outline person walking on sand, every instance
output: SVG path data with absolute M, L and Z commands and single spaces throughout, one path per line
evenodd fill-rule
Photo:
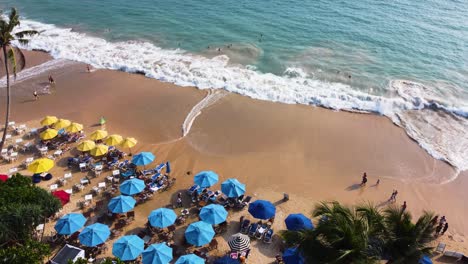
M 389 199 L 388 198 L 388 202 L 391 202 L 393 200 L 394 194 L 394 190 L 393 190 L 391 195 Z
M 445 224 L 442 231 L 441 235 L 444 235 L 448 228 L 448 223 L 445 223 Z
M 405 200 L 402 206 L 402 212 L 404 212 L 406 210 L 407 206 L 407 204 Z
M 33 92 L 33 95 L 36 101 L 37 99 L 38 101 L 38 94 L 36 90 Z
M 396 202 L 396 199 L 398 192 L 396 189 L 393 196 L 393 202 Z
M 375 185 L 376 186 L 378 186 L 380 183 L 380 179 L 378 179 Z
M 439 222 L 440 225 L 444 225 L 446 222 L 446 217 L 444 216 L 442 216 Z
M 365 186 L 367 182 L 367 175 L 365 171 L 362 177 L 362 179 L 361 186 Z
M 440 224 L 436 227 L 435 231 L 435 235 L 438 236 L 442 228 L 442 225 Z

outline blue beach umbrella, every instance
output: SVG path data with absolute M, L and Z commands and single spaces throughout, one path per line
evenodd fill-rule
M 297 248 L 287 248 L 283 253 L 282 257 L 285 264 L 304 264 L 306 263 L 304 257 L 298 252 Z
M 198 221 L 189 225 L 185 232 L 185 237 L 188 243 L 189 243 L 196 246 L 202 246 L 209 243 L 213 238 L 215 234 L 212 225 L 202 221 Z
M 119 195 L 119 196 L 112 198 L 108 204 L 108 208 L 111 212 L 116 213 L 125 213 L 133 209 L 137 201 L 130 196 Z
M 177 217 L 174 211 L 170 209 L 164 208 L 158 208 L 160 209 L 153 210 L 148 217 L 149 223 L 150 221 L 151 226 L 160 228 L 164 228 L 171 225 L 175 223 Z
M 433 264 L 433 263 L 429 256 L 425 255 L 423 255 L 423 257 L 419 260 L 418 264 Z
M 189 255 L 184 255 L 179 258 L 175 263 L 176 264 L 205 264 L 205 260 L 202 258 L 201 258 L 194 254 L 187 254 Z
M 171 169 L 169 161 L 167 161 L 166 164 L 166 173 L 170 173 L 171 171 Z
M 239 260 L 235 259 L 233 259 L 229 256 L 225 256 L 220 258 L 219 258 L 214 261 L 214 264 L 240 264 Z
M 56 230 L 58 234 L 65 235 L 70 235 L 74 233 L 83 227 L 86 221 L 86 218 L 80 213 L 70 213 L 60 218 L 55 225 L 55 230 Z
M 93 247 L 103 243 L 108 239 L 110 235 L 110 231 L 108 226 L 100 223 L 96 223 L 86 227 L 79 235 L 79 237 L 80 243 L 84 245 L 89 247 Z
M 141 152 L 141 153 L 134 155 L 132 159 L 132 163 L 138 166 L 142 166 L 147 165 L 154 161 L 155 157 L 151 152 Z
M 313 229 L 314 227 L 312 221 L 308 218 L 302 214 L 291 214 L 285 219 L 285 223 L 286 225 L 288 230 L 296 231 L 304 229 Z
M 205 188 L 209 187 L 217 183 L 219 178 L 217 174 L 215 172 L 211 171 L 203 171 L 194 176 L 194 180 L 195 184 L 199 185 L 200 187 Z
M 118 239 L 113 245 L 112 254 L 116 257 L 123 261 L 128 261 L 136 259 L 144 250 L 144 241 L 136 235 L 127 235 L 129 236 L 124 236 Z
M 134 178 L 124 181 L 120 186 L 120 192 L 125 195 L 132 195 L 137 194 L 141 192 L 145 189 L 145 185 L 144 181 L 139 179 Z
M 151 245 L 143 251 L 142 256 L 142 260 L 143 264 L 166 264 L 170 262 L 173 258 L 173 250 L 164 243 L 161 243 L 157 244 L 153 244 Z
M 256 201 L 250 204 L 248 210 L 251 215 L 256 218 L 260 219 L 264 219 L 264 220 L 272 218 L 275 214 L 276 213 L 276 209 L 274 205 L 271 202 L 263 200 L 256 200 Z
M 221 184 L 221 189 L 224 194 L 231 198 L 238 197 L 244 194 L 245 192 L 245 184 L 240 183 L 237 179 L 229 179 L 227 180 Z
M 219 224 L 225 221 L 228 215 L 228 213 L 223 206 L 216 204 L 209 204 L 211 205 L 204 206 L 201 210 L 199 214 L 200 217 L 203 221 L 213 225 Z

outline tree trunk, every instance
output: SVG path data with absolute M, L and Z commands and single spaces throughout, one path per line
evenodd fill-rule
M 7 101 L 6 104 L 6 109 L 5 124 L 1 142 L 0 143 L 0 150 L 4 148 L 7 133 L 9 120 L 10 112 L 10 82 L 8 64 L 8 60 L 7 56 L 6 45 L 2 47 L 4 57 L 4 61 L 6 74 L 6 78 L 7 82 L 6 91 L 7 91 L 6 96 Z

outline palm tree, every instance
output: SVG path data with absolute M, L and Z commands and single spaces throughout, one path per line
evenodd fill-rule
M 425 254 L 430 254 L 433 248 L 428 245 L 435 239 L 434 232 L 437 223 L 431 221 L 434 217 L 433 213 L 425 211 L 419 218 L 416 223 L 412 223 L 412 215 L 408 212 L 394 206 L 388 208 L 384 211 L 385 223 L 387 229 L 386 242 L 386 253 L 390 259 L 389 263 L 415 263 Z
M 316 206 L 313 212 L 313 217 L 320 217 L 321 219 L 314 230 L 288 231 L 284 231 L 282 234 L 288 246 L 298 246 L 299 250 L 310 263 L 373 263 L 378 259 L 381 254 L 381 248 L 382 226 L 379 221 L 382 220 L 380 213 L 376 208 L 369 205 L 358 207 L 347 207 L 335 202 L 326 203 L 322 202 Z
M 0 143 L 0 149 L 3 149 L 7 131 L 7 127 L 9 122 L 10 108 L 10 87 L 9 64 L 12 66 L 12 71 L 16 79 L 16 72 L 25 68 L 25 57 L 20 49 L 12 44 L 13 41 L 17 41 L 21 44 L 27 44 L 29 40 L 25 38 L 39 33 L 34 30 L 26 30 L 18 32 L 13 32 L 15 28 L 20 25 L 19 16 L 15 8 L 12 8 L 7 20 L 0 16 L 0 48 L 2 49 L 5 69 L 7 82 L 7 92 L 6 96 L 7 100 L 6 105 L 6 111 L 5 124 L 1 142 Z

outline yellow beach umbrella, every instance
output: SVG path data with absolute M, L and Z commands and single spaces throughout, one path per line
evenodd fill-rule
M 134 147 L 137 143 L 137 140 L 134 138 L 132 138 L 130 137 L 125 139 L 121 142 L 121 146 L 126 148 L 130 148 Z
M 71 123 L 72 122 L 66 119 L 59 119 L 53 126 L 54 128 L 59 130 L 67 127 L 70 126 Z
M 40 134 L 40 138 L 44 140 L 47 140 L 55 138 L 58 134 L 58 131 L 54 129 L 49 129 L 51 128 L 47 129 Z
M 104 143 L 109 146 L 114 146 L 120 144 L 123 140 L 122 136 L 114 134 L 109 136 L 105 139 Z
M 125 139 L 121 142 L 120 146 L 121 145 L 122 147 L 129 148 L 130 153 L 130 157 L 132 155 L 131 152 L 131 148 L 135 146 L 137 144 L 137 140 L 134 138 L 129 137 Z
M 95 140 L 100 140 L 104 138 L 108 135 L 107 131 L 103 130 L 98 130 L 94 131 L 90 136 L 90 139 Z
M 48 171 L 54 167 L 54 161 L 50 159 L 46 158 L 41 158 L 34 161 L 30 164 L 29 164 L 27 170 L 35 174 L 38 173 L 42 173 Z
M 94 142 L 94 141 L 89 140 L 85 140 L 77 145 L 77 149 L 80 151 L 86 152 L 84 151 L 89 151 L 95 148 L 96 146 Z
M 90 151 L 90 154 L 94 156 L 101 156 L 107 153 L 108 151 L 108 146 L 107 146 L 103 144 L 97 144 L 95 148 Z
M 40 121 L 41 125 L 48 126 L 53 124 L 57 122 L 57 117 L 53 116 L 46 116 L 45 118 Z
M 79 132 L 83 130 L 83 125 L 78 123 L 73 122 L 73 123 L 70 124 L 66 129 L 66 131 L 71 133 L 75 133 Z

